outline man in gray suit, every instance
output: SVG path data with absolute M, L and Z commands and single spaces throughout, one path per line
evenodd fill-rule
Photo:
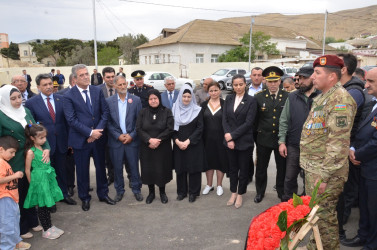
M 171 76 L 169 76 L 164 79 L 165 87 L 167 90 L 162 93 L 161 95 L 161 99 L 162 105 L 171 110 L 173 105 L 177 99 L 179 91 L 180 90 L 175 90 L 175 78 Z
M 116 90 L 115 90 L 113 81 L 115 76 L 115 72 L 114 68 L 110 67 L 105 67 L 102 71 L 103 79 L 104 83 L 99 85 L 102 90 L 105 97 L 106 98 L 110 97 L 111 96 L 116 93 Z
M 214 81 L 212 78 L 206 78 L 203 83 L 203 88 L 196 91 L 195 94 L 196 100 L 198 105 L 200 106 L 204 101 L 208 100 L 209 96 L 208 91 L 208 84 Z

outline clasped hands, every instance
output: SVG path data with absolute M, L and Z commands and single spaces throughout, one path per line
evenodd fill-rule
M 118 140 L 122 142 L 124 144 L 128 144 L 132 142 L 133 138 L 128 134 L 121 134 L 118 138 Z
M 190 143 L 190 140 L 188 139 L 184 141 L 183 142 L 177 139 L 176 138 L 175 142 L 180 149 L 182 150 L 186 150 Z
M 154 149 L 155 149 L 160 145 L 161 141 L 161 139 L 154 138 L 150 138 L 149 141 L 149 148 Z
M 86 140 L 88 141 L 86 142 L 91 143 L 98 139 L 102 136 L 103 129 L 93 129 L 92 132 L 91 136 Z
M 230 133 L 226 133 L 224 136 L 225 140 L 227 141 L 227 145 L 229 149 L 233 149 L 235 148 L 235 144 Z

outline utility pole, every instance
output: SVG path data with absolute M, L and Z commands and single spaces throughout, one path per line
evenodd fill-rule
M 251 24 L 250 28 L 249 47 L 249 61 L 248 59 L 249 65 L 249 72 L 251 69 L 251 54 L 252 38 L 252 27 L 254 23 L 254 19 L 252 15 L 251 18 Z
M 328 13 L 326 9 L 325 14 L 324 30 L 323 41 L 322 55 L 326 54 L 325 53 L 325 45 L 326 33 L 327 19 Z
M 98 71 L 97 53 L 97 46 L 96 29 L 96 23 L 95 6 L 95 0 L 91 1 L 93 2 L 93 13 L 94 29 L 94 47 L 95 63 L 95 67 Z

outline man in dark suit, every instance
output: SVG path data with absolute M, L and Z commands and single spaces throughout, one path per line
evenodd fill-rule
M 361 172 L 359 187 L 359 197 L 360 217 L 358 234 L 352 239 L 341 240 L 341 243 L 346 246 L 353 247 L 363 246 L 363 249 L 377 249 L 377 145 L 377 107 L 375 99 L 375 100 L 365 107 L 370 111 L 366 118 L 361 120 L 349 152 L 349 160 L 356 166 L 360 166 Z M 376 99 L 377 95 L 377 67 L 367 72 L 365 88 L 368 90 L 368 94 L 372 94 Z
M 32 79 L 30 75 L 28 74 L 27 73 L 25 69 L 21 72 L 23 72 L 23 75 L 28 84 L 27 87 L 27 88 L 29 91 L 31 87 L 31 83 Z
M 105 167 L 105 157 L 103 147 L 104 142 L 102 136 L 103 130 L 106 126 L 109 110 L 102 91 L 98 88 L 90 85 L 89 74 L 85 65 L 78 64 L 72 67 L 72 72 L 76 86 L 72 87 L 64 96 L 64 110 L 66 118 L 70 127 L 69 131 L 68 144 L 72 146 L 74 151 L 74 157 L 76 165 L 76 169 L 79 198 L 82 200 L 82 209 L 87 212 L 90 208 L 89 179 L 90 157 L 93 157 L 96 170 L 97 195 L 100 201 L 112 205 L 116 204 L 113 200 L 109 198 Z
M 53 94 L 53 85 L 52 80 L 49 74 L 39 74 L 36 78 L 36 84 L 41 93 L 27 100 L 25 105 L 31 112 L 36 122 L 42 123 L 46 128 L 48 132 L 47 137 L 50 147 L 50 156 L 51 164 L 55 169 L 59 186 L 62 191 L 64 197 L 63 201 L 70 205 L 76 205 L 76 201 L 69 197 L 67 190 L 65 162 L 68 145 L 68 126 L 64 115 L 63 102 L 63 96 L 57 94 Z
M 95 69 L 94 68 L 93 73 L 91 76 L 91 85 L 99 85 L 103 83 L 103 80 L 101 74 L 97 72 L 97 69 Z
M 171 76 L 164 78 L 164 85 L 167 90 L 162 93 L 161 95 L 161 99 L 162 105 L 171 110 L 173 105 L 177 99 L 179 91 L 180 90 L 175 90 L 175 78 Z
M 121 76 L 126 77 L 126 75 L 123 71 L 123 67 L 120 67 L 119 69 L 119 73 L 118 71 L 117 75 L 123 75 Z
M 148 107 L 148 105 L 147 94 L 150 89 L 154 89 L 154 87 L 150 85 L 144 84 L 144 80 L 145 72 L 141 70 L 137 70 L 132 73 L 131 76 L 132 77 L 134 78 L 135 86 L 130 88 L 128 91 L 129 94 L 135 95 L 139 97 L 141 99 L 142 105 L 143 108 Z
M 126 79 L 122 76 L 116 76 L 114 79 L 115 87 L 117 90 L 117 94 L 106 99 L 109 107 L 110 113 L 108 124 L 108 143 L 111 159 L 114 166 L 114 184 L 117 194 L 114 200 L 119 201 L 122 199 L 125 191 L 124 187 L 123 168 L 124 158 L 130 167 L 132 190 L 137 201 L 142 201 L 143 197 L 141 193 L 141 187 L 142 185 L 139 172 L 138 160 L 139 148 L 139 139 L 136 133 L 136 121 L 138 114 L 142 107 L 142 105 L 139 97 L 127 93 L 127 84 Z
M 18 88 L 21 93 L 22 97 L 22 104 L 25 105 L 26 101 L 36 95 L 31 90 L 27 89 L 27 82 L 24 77 L 25 76 L 19 75 L 15 76 L 13 76 L 11 82 L 12 80 L 12 85 Z
M 255 176 L 256 180 L 256 188 L 257 194 L 254 200 L 255 204 L 261 202 L 264 196 L 267 184 L 267 170 L 270 159 L 271 153 L 274 150 L 277 171 L 276 180 L 276 190 L 280 199 L 284 193 L 285 164 L 285 159 L 279 153 L 278 137 L 279 127 L 279 118 L 288 96 L 287 92 L 280 89 L 279 88 L 281 81 L 280 77 L 285 73 L 279 68 L 274 66 L 270 66 L 263 70 L 262 75 L 265 77 L 267 88 L 259 92 L 254 95 L 257 101 L 258 106 L 257 115 L 257 138 L 256 142 L 257 146 L 257 164 Z

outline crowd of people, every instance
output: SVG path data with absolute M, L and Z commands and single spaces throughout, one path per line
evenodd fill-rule
M 39 93 L 35 95 L 30 89 L 31 77 L 24 72 L 19 76 L 13 76 L 11 84 L 0 87 L 0 218 L 1 222 L 0 231 L 0 249 L 28 249 L 31 245 L 21 240 L 33 237 L 32 231 L 42 231 L 43 238 L 56 239 L 65 232 L 52 224 L 50 213 L 56 212 L 56 201 L 62 201 L 70 205 L 78 204 L 73 198 L 76 177 L 77 192 L 83 212 L 90 210 L 91 190 L 89 179 L 90 158 L 95 164 L 96 191 L 99 201 L 113 206 L 122 200 L 125 192 L 124 166 L 134 198 L 140 202 L 144 200 L 141 190 L 143 184 L 148 186 L 149 193 L 145 200 L 148 205 L 156 199 L 155 186 L 159 188 L 160 200 L 165 205 L 169 199 L 164 187 L 173 179 L 173 169 L 176 174 L 177 200 L 181 201 L 188 197 L 188 202 L 195 202 L 200 193 L 207 195 L 215 189 L 213 178 L 216 174 L 216 195 L 224 195 L 223 183 L 224 175 L 230 178 L 230 197 L 225 205 L 240 208 L 249 183 L 255 178 L 256 192 L 254 203 L 263 202 L 267 184 L 267 171 L 272 151 L 276 162 L 275 190 L 281 202 L 291 199 L 298 191 L 298 175 L 305 174 L 305 192 L 310 195 L 316 184 L 320 181 L 319 192 L 328 194 L 321 202 L 319 226 L 324 249 L 339 249 L 339 242 L 348 246 L 362 246 L 366 249 L 377 249 L 377 171 L 376 167 L 377 113 L 375 102 L 377 95 L 377 69 L 370 70 L 363 79 L 353 75 L 356 70 L 357 60 L 353 54 L 324 55 L 316 59 L 312 67 L 301 68 L 293 80 L 282 80 L 284 73 L 279 67 L 271 66 L 264 69 L 256 67 L 251 70 L 251 85 L 247 87 L 245 75 L 234 75 L 232 79 L 233 91 L 223 101 L 220 85 L 211 78 L 205 78 L 202 89 L 195 91 L 189 82 L 176 91 L 174 77 L 164 78 L 166 90 L 162 94 L 144 82 L 145 71 L 139 70 L 132 73 L 135 86 L 129 87 L 122 69 L 117 75 L 113 67 L 105 67 L 100 75 L 97 71 L 91 76 L 84 64 L 73 65 L 68 88 L 62 88 L 65 78 L 51 73 L 38 75 L 35 80 Z M 360 207 L 360 228 L 356 237 L 347 240 L 343 228 L 355 203 Z M 114 198 L 109 197 L 109 187 L 113 182 L 116 193 Z M 207 182 L 203 190 L 201 184 L 203 171 Z M 316 247 L 312 239 L 308 245 L 308 250 Z M 253 159 L 254 147 L 257 158 Z

